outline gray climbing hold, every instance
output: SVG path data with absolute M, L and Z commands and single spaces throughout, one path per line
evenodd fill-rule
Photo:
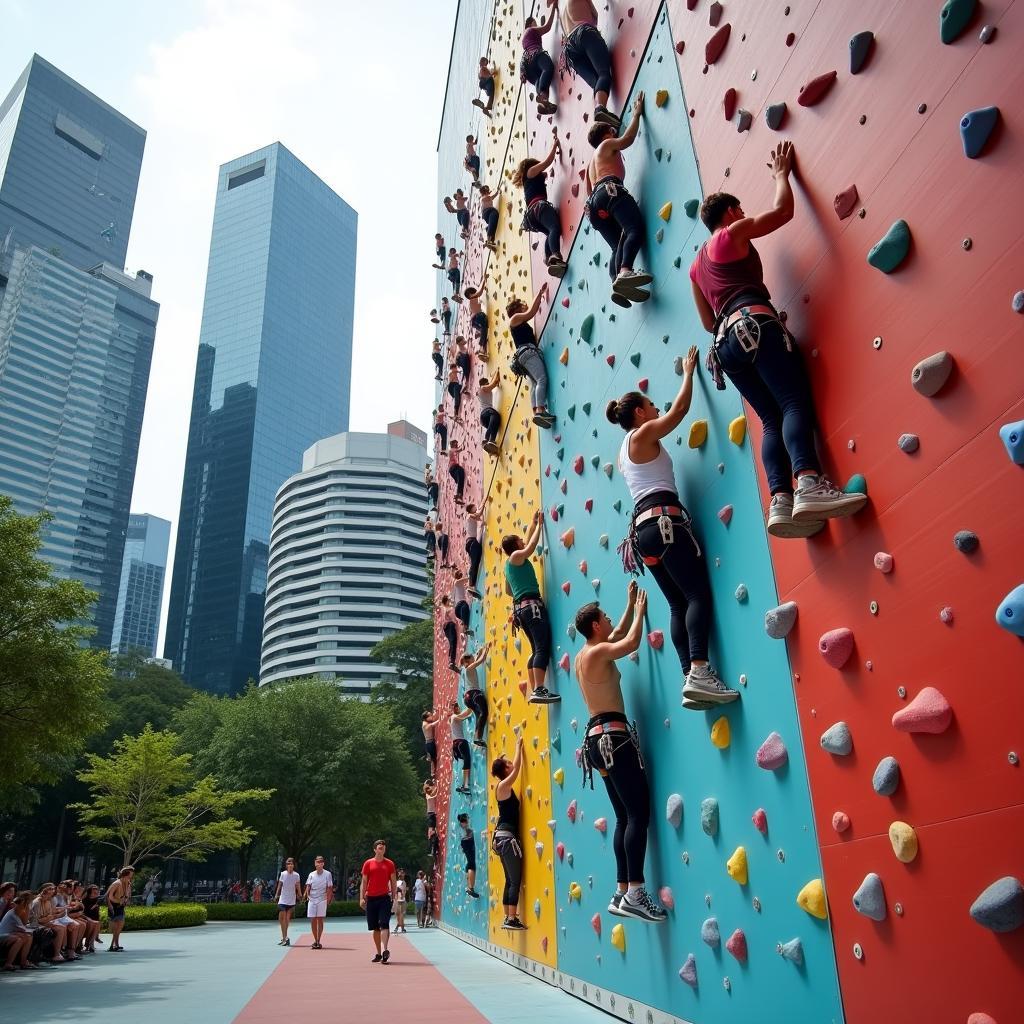
M 905 220 L 900 219 L 893 223 L 889 230 L 870 250 L 867 257 L 867 262 L 872 266 L 887 274 L 891 273 L 904 261 L 909 251 L 911 240 L 909 226 Z
M 745 584 L 740 583 L 737 587 L 734 594 L 737 601 L 744 604 L 748 598 L 748 590 Z
M 834 724 L 823 733 L 820 738 L 821 747 L 827 752 L 839 756 L 845 756 L 851 753 L 853 746 L 852 735 L 848 725 L 843 720 Z
M 917 392 L 927 397 L 931 397 L 938 393 L 947 381 L 952 371 L 954 363 L 952 355 L 946 351 L 940 351 L 920 361 L 912 370 L 911 383 Z
M 666 820 L 670 823 L 672 827 L 678 829 L 681 823 L 683 812 L 683 799 L 681 795 L 677 793 L 669 794 L 666 805 Z
M 976 534 L 968 530 L 960 530 L 954 536 L 953 541 L 956 549 L 965 554 L 971 554 L 976 551 L 980 544 L 980 540 Z
M 1015 293 L 1011 301 L 1011 307 L 1015 313 L 1024 313 L 1024 290 Z
M 774 639 L 784 639 L 792 629 L 797 619 L 798 613 L 798 607 L 796 602 L 787 602 L 767 611 L 765 615 L 765 629 L 768 636 Z
M 684 362 L 683 357 L 677 356 L 674 361 L 673 367 L 676 375 L 682 376 L 684 371 Z
M 995 35 L 997 30 L 996 26 L 992 25 L 984 25 L 979 34 L 979 41 L 983 44 L 989 44 Z
M 871 52 L 875 36 L 869 31 L 862 31 L 853 36 L 849 41 L 850 59 L 850 75 L 856 75 L 862 70 Z
M 893 756 L 886 756 L 879 762 L 873 774 L 872 785 L 875 792 L 882 796 L 891 796 L 899 786 L 900 776 L 899 764 Z
M 709 797 L 702 800 L 700 814 L 702 830 L 709 836 L 714 837 L 718 835 L 719 821 L 719 807 L 717 799 Z
M 887 917 L 887 913 L 884 889 L 880 877 L 872 872 L 867 874 L 853 897 L 853 905 L 858 912 L 876 921 L 882 921 Z
M 785 959 L 799 966 L 803 964 L 804 960 L 802 948 L 802 943 L 799 938 L 795 938 L 784 943 L 780 943 L 777 947 L 777 952 Z
M 919 437 L 911 433 L 905 433 L 900 435 L 898 442 L 898 447 L 905 453 L 910 454 L 916 452 L 919 447 Z
M 989 886 L 979 895 L 970 908 L 971 917 L 979 924 L 992 931 L 1003 933 L 1012 931 L 1024 925 L 1024 887 L 1018 879 L 1012 876 L 1005 876 Z
M 701 938 L 710 948 L 717 948 L 720 944 L 720 929 L 716 917 L 710 917 L 704 921 L 701 927 Z
M 742 108 L 737 111 L 736 122 L 737 132 L 741 132 L 748 131 L 751 127 L 753 115 L 748 111 Z
M 787 111 L 787 106 L 785 102 L 780 102 L 767 107 L 765 111 L 765 118 L 767 126 L 773 130 L 778 130 L 782 123 Z
M 569 638 L 573 640 L 575 639 L 577 634 L 577 630 L 574 624 L 570 623 L 568 626 L 566 631 Z

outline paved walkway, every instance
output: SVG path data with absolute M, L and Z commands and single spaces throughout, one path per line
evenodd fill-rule
M 77 963 L 26 973 L 0 975 L 2 1018 L 13 1022 L 93 1024 L 285 1024 L 307 1018 L 323 1023 L 384 1020 L 391 1024 L 524 1024 L 556 1019 L 561 1024 L 610 1024 L 609 1016 L 434 928 L 391 938 L 392 962 L 387 965 L 371 964 L 372 941 L 360 919 L 330 919 L 321 951 L 310 950 L 309 931 L 292 926 L 293 947 L 277 947 L 277 923 L 210 923 L 202 927 L 123 934 L 126 953 L 116 956 L 104 951 Z

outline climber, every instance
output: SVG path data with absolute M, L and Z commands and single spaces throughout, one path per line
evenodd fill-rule
M 595 104 L 593 118 L 595 122 L 610 125 L 615 129 L 619 128 L 620 120 L 607 106 L 612 85 L 612 64 L 609 49 L 597 26 L 598 14 L 592 0 L 567 0 L 559 15 L 563 33 L 561 67 L 583 78 L 593 91 Z M 557 7 L 557 0 L 548 0 L 548 6 Z
M 461 623 L 463 637 L 469 633 L 470 611 L 467 589 L 467 580 L 461 569 L 455 568 L 453 573 L 452 590 L 452 604 L 456 619 Z
M 436 511 L 439 494 L 439 486 L 433 475 L 431 463 L 427 463 L 424 468 L 424 483 L 432 511 Z
M 560 150 L 557 129 L 553 128 L 551 149 L 541 161 L 527 157 L 519 163 L 512 177 L 513 184 L 523 188 L 526 207 L 521 226 L 522 231 L 541 233 L 545 235 L 544 250 L 546 266 L 550 275 L 560 279 L 566 273 L 567 265 L 561 254 L 561 223 L 558 211 L 547 197 L 546 173 Z
M 462 837 L 460 841 L 460 845 L 466 860 L 465 872 L 466 876 L 466 894 L 473 898 L 480 898 L 480 894 L 475 889 L 476 866 L 475 837 L 469 822 L 468 813 L 459 813 L 456 819 L 462 828 Z
M 432 265 L 433 269 L 441 270 L 445 269 L 444 265 L 446 252 L 445 240 L 442 234 L 436 232 L 435 237 L 435 249 L 438 262 Z M 433 316 L 435 311 L 431 311 Z
M 810 384 L 799 347 L 780 319 L 764 283 L 762 262 L 751 240 L 768 235 L 793 219 L 794 201 L 789 177 L 793 161 L 793 145 L 786 141 L 771 151 L 769 166 L 776 185 L 773 208 L 756 216 L 746 216 L 737 197 L 722 192 L 710 194 L 702 203 L 700 216 L 712 236 L 703 243 L 690 269 L 693 296 L 703 325 L 715 338 L 706 361 L 719 389 L 724 388 L 723 371 L 761 420 L 763 429 L 761 453 L 771 498 L 767 518 L 768 533 L 781 538 L 807 537 L 819 532 L 827 519 L 852 515 L 863 508 L 868 498 L 860 492 L 844 493 L 823 475 L 814 440 L 815 415 Z
M 440 454 L 447 454 L 447 443 L 448 431 L 446 423 L 446 415 L 442 406 L 435 410 L 433 431 L 437 436 L 440 442 Z
M 459 461 L 461 450 L 459 442 L 453 439 L 450 444 L 448 453 L 449 463 L 448 471 L 455 484 L 454 502 L 458 505 L 464 504 L 463 493 L 465 482 L 465 470 Z
M 435 738 L 435 729 L 440 717 L 439 712 L 433 710 L 424 711 L 421 716 L 421 728 L 423 733 L 426 758 L 430 765 L 430 776 L 436 775 L 437 761 L 437 750 Z
M 436 780 L 432 777 L 423 782 L 422 791 L 425 799 L 426 811 L 426 821 L 428 844 L 428 852 L 432 852 L 435 847 L 435 840 L 437 828 L 436 802 L 437 788 Z
M 488 709 L 486 697 L 480 687 L 477 670 L 486 660 L 490 644 L 485 644 L 481 649 L 472 654 L 465 652 L 460 659 L 460 664 L 465 680 L 464 704 L 476 714 L 475 726 L 474 745 L 481 747 L 487 747 L 483 738 L 488 718 Z
M 621 306 L 628 307 L 634 302 L 644 302 L 651 297 L 646 288 L 654 279 L 648 272 L 634 270 L 633 263 L 645 240 L 644 217 L 635 199 L 624 186 L 625 168 L 621 151 L 634 143 L 644 111 L 644 93 L 639 91 L 634 101 L 630 125 L 621 137 L 616 137 L 615 129 L 607 124 L 594 124 L 586 136 L 595 153 L 586 170 L 586 184 L 589 192 L 586 208 L 590 223 L 612 249 L 609 270 L 612 281 L 612 300 Z
M 545 365 L 534 329 L 530 322 L 538 313 L 542 300 L 547 296 L 548 286 L 546 281 L 541 287 L 529 308 L 522 299 L 514 299 L 505 307 L 509 318 L 509 327 L 515 349 L 510 365 L 516 376 L 528 376 L 532 382 L 532 396 L 533 422 L 542 427 L 550 429 L 556 418 L 547 410 L 547 397 L 548 379 Z
M 448 660 L 449 667 L 452 671 L 456 671 L 456 658 L 458 646 L 459 620 L 452 605 L 451 598 L 447 595 L 443 595 L 440 599 L 440 604 L 442 627 L 442 632 L 447 642 L 449 659 Z
M 452 356 L 454 353 L 450 351 L 450 356 L 447 386 L 448 393 L 452 396 L 453 404 L 453 418 L 456 422 L 461 420 L 461 404 L 463 388 L 460 378 L 459 368 L 456 361 Z
M 483 308 L 483 300 L 485 296 L 484 287 L 487 277 L 485 270 L 479 285 L 465 287 L 463 294 L 469 305 L 470 326 L 477 332 L 478 340 L 477 354 L 486 360 L 488 352 L 488 317 Z
M 502 928 L 508 930 L 527 930 L 517 914 L 523 871 L 523 854 L 520 842 L 520 801 L 514 790 L 523 762 L 523 739 L 521 735 L 517 737 L 515 756 L 512 762 L 502 756 L 494 760 L 491 769 L 492 776 L 499 780 L 495 789 L 498 819 L 492 838 L 492 850 L 500 859 L 505 877 L 502 900 L 505 916 Z
M 443 333 L 445 337 L 450 337 L 451 331 L 451 320 L 452 314 L 450 304 L 447 297 L 442 297 L 441 302 L 441 306 L 440 317 L 443 328 Z
M 432 341 L 432 360 L 435 366 L 436 371 L 434 380 L 441 381 L 443 372 L 444 360 L 441 348 L 441 341 L 435 337 Z
M 480 158 L 476 151 L 477 139 L 472 133 L 466 136 L 466 155 L 464 159 L 464 166 L 472 175 L 474 185 L 478 184 L 480 168 Z
M 486 184 L 481 184 L 479 188 L 480 192 L 480 208 L 481 216 L 485 224 L 486 236 L 484 243 L 485 247 L 492 251 L 497 251 L 497 244 L 495 240 L 499 219 L 499 210 L 496 204 L 498 193 L 492 193 Z
M 450 540 L 449 535 L 445 532 L 442 524 L 439 520 L 435 525 L 437 549 L 441 556 L 441 568 L 449 568 L 448 555 Z
M 548 98 L 555 71 L 554 62 L 543 46 L 543 37 L 552 27 L 556 11 L 551 10 L 539 25 L 535 17 L 528 17 L 524 23 L 524 31 L 522 37 L 523 52 L 519 67 L 521 81 L 530 83 L 535 86 L 538 116 L 549 115 L 557 112 L 557 105 Z
M 631 726 L 625 713 L 620 674 L 615 661 L 638 650 L 642 638 L 647 601 L 645 591 L 639 591 L 634 580 L 627 587 L 627 607 L 615 627 L 596 601 L 583 606 L 576 614 L 575 626 L 586 642 L 575 658 L 575 674 L 591 717 L 584 730 L 583 761 L 584 781 L 591 780 L 595 768 L 602 777 L 615 813 L 616 823 L 613 840 L 618 886 L 607 909 L 612 914 L 657 923 L 667 920 L 667 912 L 653 900 L 644 885 L 644 863 L 650 814 L 650 791 L 635 724 Z
M 481 57 L 479 61 L 478 74 L 478 86 L 487 96 L 486 104 L 478 98 L 473 98 L 472 104 L 480 108 L 486 116 L 490 117 L 494 101 L 495 90 L 494 69 L 490 66 L 486 57 Z
M 531 692 L 527 702 L 546 704 L 559 702 L 561 697 L 547 688 L 544 681 L 551 654 L 552 638 L 549 617 L 541 596 L 536 574 L 530 559 L 540 540 L 544 520 L 542 511 L 536 511 L 525 541 L 513 533 L 502 538 L 501 547 L 506 556 L 504 567 L 506 590 L 512 597 L 513 605 L 512 621 L 513 633 L 520 628 L 526 633 L 531 647 L 531 655 L 528 661 L 528 675 Z
M 470 376 L 472 363 L 471 356 L 467 349 L 467 343 L 464 335 L 457 335 L 455 339 L 456 352 L 455 357 L 455 364 L 460 372 L 461 382 L 464 387 Z
M 460 234 L 463 239 L 468 239 L 469 235 L 470 212 L 467 203 L 468 198 L 461 188 L 455 191 L 452 197 L 444 196 L 443 204 L 448 212 L 454 214 L 460 227 Z
M 501 416 L 494 407 L 493 391 L 498 387 L 500 375 L 496 374 L 492 383 L 487 377 L 481 378 L 478 385 L 478 400 L 480 408 L 480 421 L 484 429 L 483 449 L 493 456 L 497 456 L 501 452 L 497 440 L 498 434 L 501 428 Z
M 471 792 L 469 786 L 471 763 L 471 757 L 470 746 L 464 735 L 464 722 L 474 712 L 469 708 L 460 711 L 458 701 L 452 701 L 450 707 L 450 730 L 452 745 L 453 771 L 455 760 L 462 760 L 462 785 L 454 790 L 463 795 L 467 795 Z
M 697 366 L 698 350 L 693 345 L 683 361 L 683 383 L 668 411 L 662 415 L 648 396 L 632 391 L 607 404 L 607 419 L 627 431 L 617 462 L 635 505 L 629 533 L 619 548 L 626 572 L 641 573 L 647 565 L 667 600 L 671 615 L 671 635 L 686 677 L 682 692 L 682 707 L 704 711 L 718 704 L 734 701 L 740 695 L 723 684 L 707 660 L 711 617 L 711 593 L 705 558 L 693 530 L 692 519 L 679 497 L 671 457 L 660 441 L 680 424 L 691 404 L 693 376 Z
M 428 561 L 432 561 L 435 559 L 436 547 L 436 538 L 433 520 L 428 515 L 425 520 L 424 525 L 424 537 L 426 548 Z
M 483 551 L 481 540 L 486 503 L 486 499 L 478 510 L 475 504 L 469 503 L 465 506 L 466 516 L 466 538 L 465 549 L 469 558 L 469 570 L 468 577 L 469 581 L 468 594 L 473 598 L 479 600 L 482 596 L 477 587 L 479 570 Z
M 460 261 L 463 254 L 458 252 L 454 247 L 449 249 L 447 277 L 453 288 L 452 300 L 458 303 L 462 303 L 462 297 L 459 292 L 459 288 L 461 280 Z M 447 324 L 445 333 L 450 335 L 450 310 L 449 312 L 449 319 Z

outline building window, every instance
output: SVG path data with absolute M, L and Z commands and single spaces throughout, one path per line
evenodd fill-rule
M 264 176 L 265 170 L 265 160 L 255 165 L 236 171 L 228 176 L 227 190 L 231 190 L 252 181 Z

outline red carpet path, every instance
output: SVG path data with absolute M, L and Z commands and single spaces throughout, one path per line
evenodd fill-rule
M 390 936 L 391 961 L 388 965 L 372 964 L 373 946 L 369 935 L 325 934 L 323 950 L 310 950 L 310 936 L 302 936 L 235 1019 L 234 1024 L 287 1024 L 295 1019 L 300 1006 L 302 1018 L 319 1022 L 390 1021 L 416 1020 L 417 1024 L 487 1024 L 487 1019 L 402 936 Z

